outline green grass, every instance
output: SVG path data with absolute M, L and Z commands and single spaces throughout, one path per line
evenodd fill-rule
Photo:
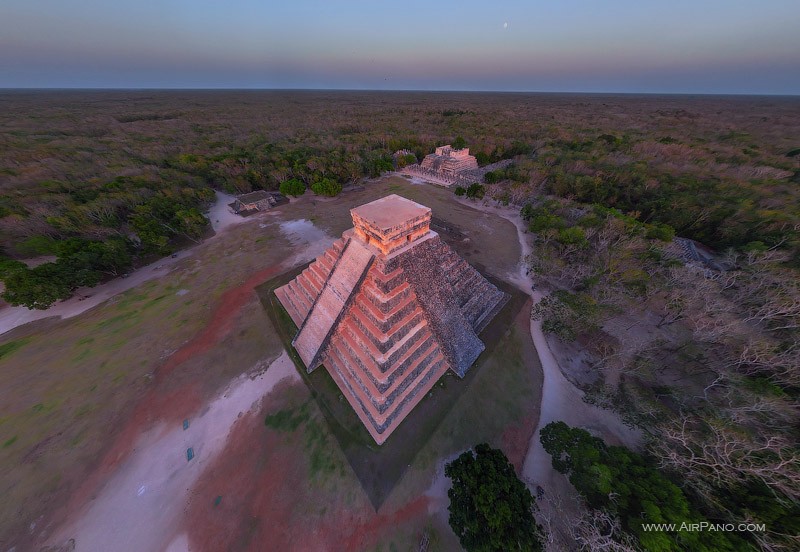
M 296 431 L 299 426 L 309 420 L 309 401 L 300 406 L 295 408 L 284 409 L 277 412 L 266 417 L 265 422 L 266 426 L 279 431 L 290 432 Z
M 117 315 L 102 321 L 95 325 L 97 330 L 104 330 L 108 329 L 112 326 L 118 326 L 114 331 L 119 331 L 139 322 L 139 310 L 132 310 Z M 123 322 L 127 322 L 129 324 L 122 325 Z
M 73 363 L 74 362 L 79 362 L 83 360 L 84 360 L 90 356 L 92 352 L 92 348 L 86 348 L 77 355 L 72 358 Z
M 31 338 L 24 338 L 5 343 L 0 346 L 0 360 L 1 360 L 9 356 L 26 345 L 31 341 Z
M 282 409 L 266 416 L 265 421 L 266 426 L 277 431 L 293 434 L 302 428 L 302 437 L 304 441 L 305 456 L 308 458 L 310 479 L 317 481 L 339 471 L 340 465 L 332 451 L 329 442 L 329 432 L 312 416 L 313 402 L 309 399 L 300 405 Z

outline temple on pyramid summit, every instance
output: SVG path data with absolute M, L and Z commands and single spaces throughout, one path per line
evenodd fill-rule
M 442 241 L 436 232 L 430 229 L 431 212 L 429 208 L 397 195 L 390 195 L 351 210 L 354 226 L 292 281 L 274 292 L 299 329 L 292 343 L 310 373 L 323 364 L 376 442 L 382 444 L 449 368 L 462 378 L 485 347 L 478 335 L 505 303 L 507 297 Z

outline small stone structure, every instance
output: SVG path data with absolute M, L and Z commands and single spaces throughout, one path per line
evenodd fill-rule
M 439 184 L 447 186 L 458 185 L 467 186 L 473 182 L 466 176 L 471 172 L 479 170 L 476 158 L 469 154 L 469 148 L 453 149 L 451 145 L 436 147 L 435 152 L 426 156 L 420 164 L 413 164 L 403 168 L 403 172 L 422 177 Z
M 448 369 L 463 377 L 485 347 L 477 335 L 503 306 L 508 297 L 460 257 L 430 229 L 431 209 L 396 195 L 391 195 L 351 210 L 354 226 L 291 282 L 274 292 L 299 329 L 292 343 L 309 372 L 324 365 L 375 441 L 381 445 Z
M 427 155 L 423 160 L 421 164 L 421 168 L 431 170 L 446 175 L 454 176 L 465 171 L 479 168 L 475 157 L 469 154 L 469 148 L 458 149 L 454 149 L 449 145 L 436 147 L 435 153 Z
M 271 208 L 289 202 L 282 194 L 275 192 L 271 192 L 260 190 L 239 196 L 230 206 L 234 213 L 244 216 L 267 210 Z

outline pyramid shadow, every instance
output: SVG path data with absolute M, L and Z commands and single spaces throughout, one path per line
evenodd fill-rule
M 297 327 L 275 295 L 274 290 L 292 280 L 311 263 L 307 263 L 281 275 L 257 287 L 256 291 L 285 348 L 324 416 L 331 431 L 373 507 L 377 511 L 409 468 L 417 454 L 428 442 L 442 421 L 464 394 L 496 345 L 505 334 L 527 299 L 526 295 L 505 283 L 482 273 L 492 283 L 508 295 L 509 299 L 479 336 L 486 347 L 462 380 L 450 371 L 440 378 L 425 398 L 419 402 L 382 446 L 376 444 L 325 368 L 319 368 L 309 374 L 291 342 L 297 331 Z

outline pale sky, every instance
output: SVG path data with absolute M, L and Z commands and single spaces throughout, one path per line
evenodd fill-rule
M 0 0 L 0 87 L 207 88 L 303 88 L 708 93 L 800 94 L 800 0 L 573 0 L 479 1 L 285 0 Z

